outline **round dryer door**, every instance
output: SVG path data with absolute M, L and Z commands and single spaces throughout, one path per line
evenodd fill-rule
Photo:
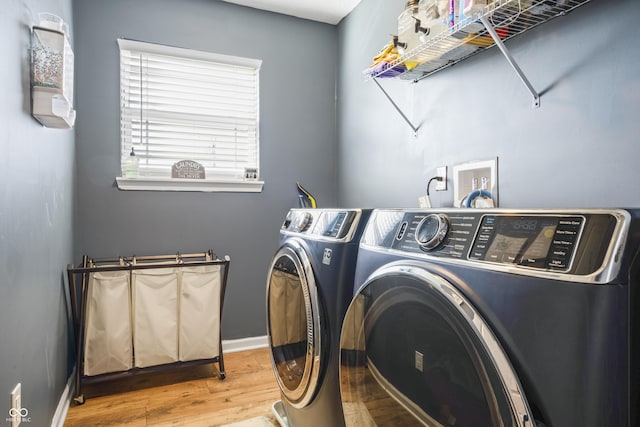
M 320 322 L 317 290 L 314 276 L 309 259 L 302 247 L 296 241 L 290 241 L 277 252 L 271 265 L 267 286 L 267 321 L 273 369 L 284 399 L 294 407 L 300 408 L 308 405 L 316 393 L 320 368 L 321 343 Z
M 343 326 L 341 337 L 341 364 L 340 368 L 341 396 L 347 426 L 411 426 L 416 425 L 458 427 L 531 426 L 531 414 L 518 380 L 504 352 L 487 324 L 464 296 L 449 282 L 418 267 L 410 266 L 385 267 L 371 277 L 358 293 L 349 307 Z

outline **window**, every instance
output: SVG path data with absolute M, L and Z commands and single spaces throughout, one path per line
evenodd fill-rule
M 123 39 L 118 39 L 120 58 L 121 163 L 122 177 L 116 178 L 120 189 L 192 190 L 200 191 L 261 191 L 262 182 L 256 180 L 259 169 L 259 72 L 262 61 Z M 205 179 L 172 178 L 172 165 L 184 160 L 195 161 L 204 167 Z M 125 169 L 132 147 L 138 159 L 138 178 L 125 178 Z

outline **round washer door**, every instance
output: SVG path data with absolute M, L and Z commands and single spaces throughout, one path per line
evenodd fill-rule
M 340 368 L 341 396 L 347 426 L 405 426 L 416 425 L 458 427 L 531 426 L 531 413 L 520 384 L 508 359 L 487 323 L 463 295 L 448 281 L 417 266 L 388 266 L 376 272 L 359 291 L 348 309 L 341 334 L 341 364 Z
M 320 311 L 316 283 L 308 255 L 297 241 L 289 241 L 278 250 L 273 259 L 267 284 L 267 324 L 273 370 L 284 399 L 294 407 L 299 408 L 307 406 L 315 396 L 318 387 L 322 349 Z

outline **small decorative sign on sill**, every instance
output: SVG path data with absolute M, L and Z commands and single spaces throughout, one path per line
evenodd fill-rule
M 256 181 L 258 178 L 258 172 L 257 168 L 245 168 L 244 177 L 245 180 L 250 181 Z
M 199 163 L 195 161 L 191 160 L 181 160 L 172 165 L 172 178 L 185 179 L 205 179 L 205 170 L 203 166 Z

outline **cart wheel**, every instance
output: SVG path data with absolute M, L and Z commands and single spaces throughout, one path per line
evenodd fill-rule
M 226 377 L 226 373 L 224 372 L 220 372 L 219 375 L 218 374 L 220 380 L 224 380 Z
M 85 401 L 84 395 L 79 395 L 79 396 L 73 399 L 78 405 L 82 405 L 86 402 Z

